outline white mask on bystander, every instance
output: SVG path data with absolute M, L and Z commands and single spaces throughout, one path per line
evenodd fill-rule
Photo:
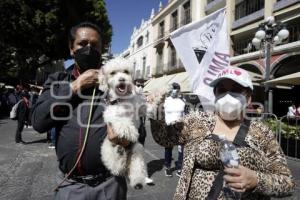
M 136 86 L 136 93 L 138 94 L 142 94 L 143 92 L 143 88 L 140 86 Z

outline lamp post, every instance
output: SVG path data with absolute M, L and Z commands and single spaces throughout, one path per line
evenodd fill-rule
M 289 35 L 289 31 L 286 29 L 285 24 L 284 24 L 280 22 L 275 22 L 275 20 L 273 16 L 269 16 L 264 22 L 259 25 L 259 28 L 255 34 L 255 36 L 252 41 L 252 43 L 256 49 L 263 49 L 263 50 L 265 54 L 265 61 L 264 92 L 265 95 L 264 100 L 264 107 L 266 111 L 266 112 L 271 113 L 273 112 L 272 107 L 273 109 L 273 93 L 270 89 L 269 83 L 266 83 L 270 78 L 271 53 L 271 48 L 279 44 L 283 41 L 287 39 Z

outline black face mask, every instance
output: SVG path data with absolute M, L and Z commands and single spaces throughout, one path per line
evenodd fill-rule
M 74 53 L 74 57 L 75 61 L 81 70 L 85 71 L 89 69 L 98 69 L 100 65 L 101 57 L 100 53 L 94 48 L 89 46 L 85 46 L 85 47 L 79 49 Z

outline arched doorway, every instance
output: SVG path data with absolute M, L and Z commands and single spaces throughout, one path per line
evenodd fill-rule
M 273 88 L 273 110 L 275 115 L 280 116 L 286 115 L 288 108 L 289 107 L 291 103 L 295 103 L 297 107 L 298 105 L 299 107 L 300 99 L 300 86 L 295 86 L 291 85 L 287 86 L 278 85 L 274 85 Z M 296 52 L 288 54 L 278 61 L 271 66 L 271 78 L 276 78 L 295 73 L 300 71 L 300 58 L 299 56 L 300 52 Z

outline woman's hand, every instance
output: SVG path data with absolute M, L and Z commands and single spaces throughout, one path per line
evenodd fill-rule
M 127 147 L 130 143 L 130 141 L 126 140 L 127 139 L 117 137 L 117 136 L 114 132 L 112 126 L 109 124 L 107 124 L 107 134 L 108 138 L 110 141 L 111 142 L 117 145 L 124 146 L 122 147 Z
M 249 169 L 243 166 L 240 165 L 236 168 L 225 168 L 224 171 L 226 175 L 224 175 L 224 179 L 230 188 L 231 187 L 234 191 L 243 193 L 244 192 L 248 190 L 254 189 L 257 185 L 258 181 L 255 171 Z

